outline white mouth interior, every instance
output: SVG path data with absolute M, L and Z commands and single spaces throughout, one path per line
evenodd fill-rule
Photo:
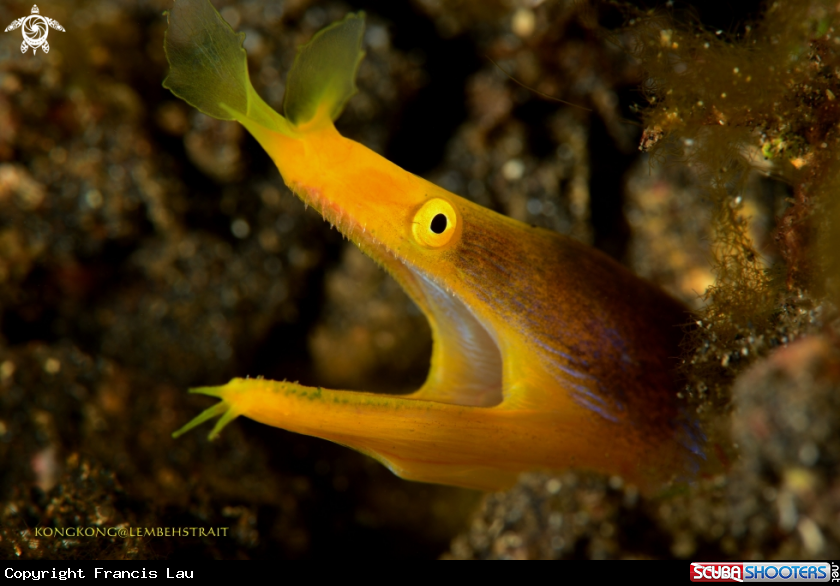
M 434 342 L 433 357 L 438 362 L 432 365 L 439 371 L 432 374 L 423 394 L 434 396 L 433 400 L 467 406 L 492 406 L 500 404 L 503 399 L 502 357 L 499 347 L 492 334 L 457 296 L 444 290 L 430 279 L 409 267 L 425 295 L 432 313 L 433 326 L 437 331 Z

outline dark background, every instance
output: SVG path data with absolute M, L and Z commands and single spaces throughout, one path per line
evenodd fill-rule
M 211 402 L 185 393 L 189 387 L 221 384 L 234 376 L 261 376 L 340 388 L 407 392 L 423 383 L 431 343 L 425 319 L 391 280 L 288 192 L 268 157 L 240 127 L 198 114 L 160 86 L 167 70 L 163 47 L 166 1 L 76 1 L 40 4 L 41 14 L 58 20 L 67 32 L 49 31 L 50 53 L 19 53 L 20 31 L 0 34 L 0 522 L 0 555 L 12 558 L 247 558 L 438 557 L 467 526 L 482 494 L 402 481 L 368 458 L 326 442 L 238 419 L 211 445 L 203 428 L 174 441 L 168 435 Z M 367 56 L 359 73 L 359 91 L 338 124 L 340 130 L 409 170 L 496 210 L 590 242 L 693 304 L 712 277 L 704 242 L 673 268 L 651 248 L 635 247 L 627 184 L 651 177 L 640 144 L 643 67 L 612 40 L 638 9 L 655 8 L 676 19 L 736 36 L 761 13 L 759 2 L 626 5 L 578 2 L 396 1 L 242 1 L 213 2 L 237 30 L 245 30 L 253 84 L 272 106 L 281 108 L 284 79 L 298 45 L 351 9 L 367 11 Z M 25 528 L 79 526 L 228 526 L 230 538 L 114 539 L 35 539 Z M 0 23 L 28 15 L 30 3 L 14 1 L 0 5 Z M 522 83 L 579 107 L 549 101 L 506 78 L 488 58 Z M 651 539 L 646 555 L 680 555 L 659 536 Z M 768 208 L 790 193 L 785 185 L 771 184 Z M 697 281 L 682 279 L 688 267 L 700 274 Z M 666 171 L 683 186 L 679 168 Z

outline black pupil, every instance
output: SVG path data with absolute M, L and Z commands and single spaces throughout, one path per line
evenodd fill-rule
M 444 232 L 447 226 L 447 217 L 443 214 L 438 214 L 434 216 L 431 222 L 431 226 L 430 227 L 433 232 L 437 234 L 440 234 Z

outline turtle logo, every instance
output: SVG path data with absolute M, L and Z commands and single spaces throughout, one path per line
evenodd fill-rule
M 33 50 L 33 54 L 37 53 L 37 49 L 41 48 L 44 53 L 48 53 L 50 48 L 47 39 L 49 28 L 64 32 L 66 31 L 57 21 L 40 15 L 37 5 L 33 5 L 30 15 L 13 21 L 3 32 L 7 32 L 22 27 L 23 41 L 20 52 L 25 53 L 30 46 Z

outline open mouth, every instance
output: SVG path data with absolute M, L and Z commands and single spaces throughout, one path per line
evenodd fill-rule
M 407 259 L 401 257 L 373 236 L 337 203 L 326 198 L 319 192 L 302 185 L 294 185 L 293 190 L 309 205 L 316 209 L 328 223 L 337 228 L 345 237 L 358 244 L 363 251 L 388 269 L 410 296 L 422 295 L 423 299 L 414 299 L 425 311 L 433 332 L 433 352 L 429 374 L 423 387 L 413 395 L 413 398 L 459 405 L 489 407 L 500 404 L 503 399 L 503 367 L 501 351 L 491 328 L 487 327 L 458 295 L 439 286 L 435 280 L 418 269 Z
M 426 383 L 417 397 L 459 405 L 488 407 L 500 404 L 503 399 L 503 375 L 501 351 L 492 333 L 457 295 L 444 290 L 429 278 L 410 265 L 402 265 L 413 278 L 425 297 L 429 311 L 427 312 L 434 334 L 434 344 L 431 368 Z

